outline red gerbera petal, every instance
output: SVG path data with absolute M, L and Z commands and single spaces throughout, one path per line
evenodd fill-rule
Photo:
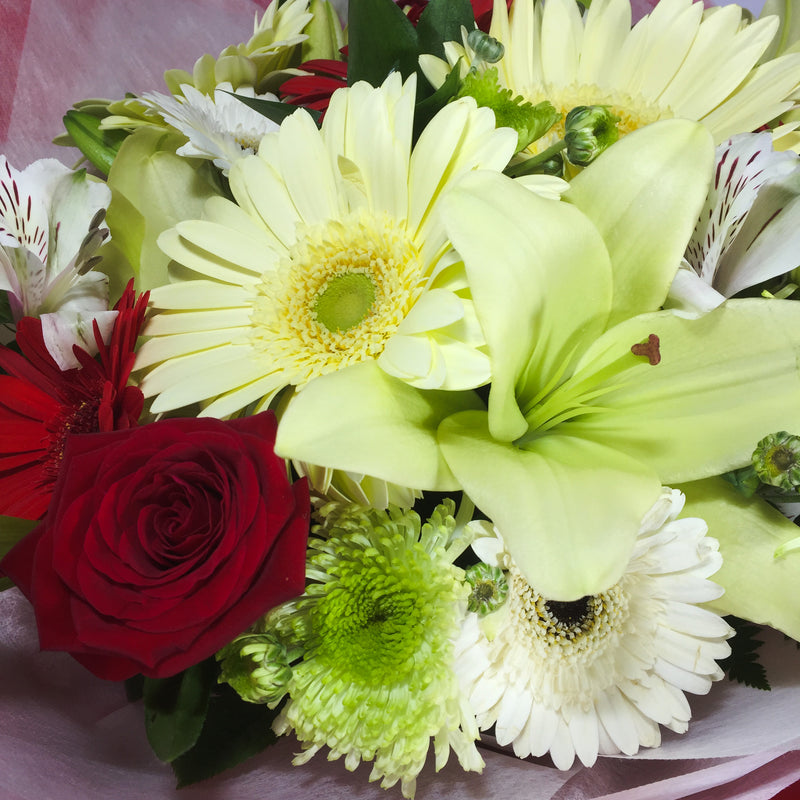
M 140 389 L 126 385 L 134 362 L 134 349 L 143 321 L 148 298 L 147 292 L 137 298 L 131 280 L 115 309 L 119 312 L 108 343 L 103 342 L 96 324 L 94 330 L 99 353 L 96 359 L 80 348 L 73 348 L 81 367 L 62 372 L 45 347 L 40 319 L 22 318 L 17 327 L 17 342 L 22 355 L 0 346 L 0 367 L 10 374 L 0 378 L 0 514 L 37 519 L 46 511 L 60 465 L 66 439 L 72 433 L 87 433 L 129 428 L 137 424 L 144 403 Z

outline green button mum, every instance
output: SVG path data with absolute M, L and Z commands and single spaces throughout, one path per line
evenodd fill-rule
M 290 698 L 274 726 L 279 735 L 294 730 L 305 751 L 294 763 L 304 763 L 324 746 L 329 746 L 331 760 L 344 755 L 346 768 L 354 770 L 361 761 L 375 760 L 371 780 L 381 779 L 384 789 L 400 781 L 405 798 L 414 796 L 416 778 L 425 761 L 432 736 L 438 768 L 444 764 L 452 746 L 465 770 L 481 771 L 483 763 L 473 744 L 479 733 L 454 675 L 452 640 L 459 629 L 469 588 L 463 583 L 463 571 L 451 564 L 468 542 L 460 536 L 453 516 L 454 504 L 450 501 L 438 507 L 424 526 L 416 513 L 392 508 L 386 511 L 331 504 L 319 533 L 327 537 L 310 541 L 307 573 L 310 583 L 304 596 L 272 615 L 278 632 L 294 631 L 305 654 L 294 668 L 288 691 Z

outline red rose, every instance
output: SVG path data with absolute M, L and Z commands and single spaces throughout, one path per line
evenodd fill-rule
M 214 654 L 274 606 L 303 593 L 309 510 L 308 488 L 304 480 L 291 485 L 283 461 L 274 454 L 276 423 L 272 413 L 227 422 L 211 419 L 169 419 L 129 430 L 70 436 L 49 509 L 42 523 L 0 561 L 0 569 L 16 583 L 34 606 L 42 650 L 65 650 L 100 678 L 120 680 L 139 673 L 155 678 L 170 676 Z

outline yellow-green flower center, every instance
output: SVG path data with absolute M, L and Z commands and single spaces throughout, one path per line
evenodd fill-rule
M 293 384 L 300 385 L 317 376 L 379 356 L 424 289 L 424 277 L 417 249 L 403 222 L 389 217 L 354 214 L 347 218 L 298 228 L 296 241 L 274 271 L 265 274 L 255 288 L 250 336 L 253 347 L 262 353 L 271 370 L 277 367 L 291 374 Z
M 360 273 L 346 273 L 332 278 L 319 295 L 314 308 L 317 320 L 330 331 L 345 331 L 359 324 L 365 317 L 371 308 L 376 296 L 375 285 L 368 274 Z

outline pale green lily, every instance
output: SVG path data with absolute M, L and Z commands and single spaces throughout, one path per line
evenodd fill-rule
M 771 430 L 800 427 L 800 381 L 795 360 L 800 344 L 800 303 L 754 300 L 732 302 L 700 319 L 688 319 L 660 309 L 705 196 L 713 162 L 711 138 L 695 123 L 674 120 L 653 125 L 623 139 L 574 180 L 565 203 L 544 200 L 503 176 L 477 173 L 467 177 L 445 200 L 445 225 L 466 266 L 474 303 L 491 356 L 493 377 L 487 410 L 468 410 L 446 416 L 438 427 L 438 442 L 450 471 L 475 503 L 494 521 L 525 578 L 545 597 L 566 601 L 608 589 L 623 573 L 642 517 L 658 496 L 661 484 L 709 477 L 747 462 L 754 442 Z M 278 452 L 305 460 L 374 474 L 401 483 L 414 473 L 414 462 L 395 452 L 404 413 L 402 405 L 372 391 L 374 372 L 345 370 L 335 383 L 325 376 L 307 387 L 291 404 L 279 427 Z M 345 407 L 352 421 L 368 410 L 371 423 L 369 455 L 359 448 L 358 464 L 349 464 L 348 448 L 360 429 L 334 426 L 325 410 Z M 653 339 L 650 358 L 630 351 L 653 335 L 658 337 L 659 364 Z

